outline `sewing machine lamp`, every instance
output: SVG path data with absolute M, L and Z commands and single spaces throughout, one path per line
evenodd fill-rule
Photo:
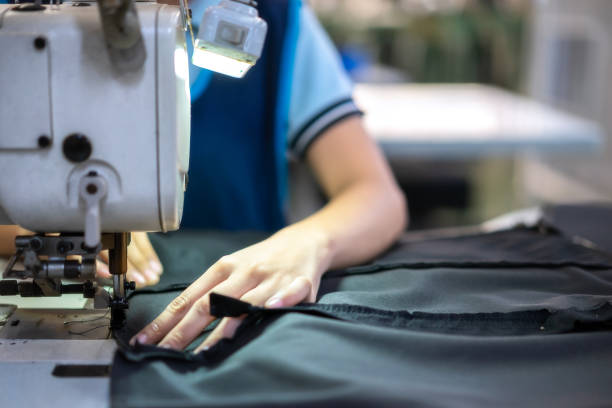
M 256 7 L 257 3 L 251 0 L 224 0 L 218 5 L 209 7 L 204 14 L 194 46 L 192 61 L 194 65 L 216 72 L 236 78 L 242 78 L 257 61 L 261 55 L 267 32 L 267 23 L 260 18 Z

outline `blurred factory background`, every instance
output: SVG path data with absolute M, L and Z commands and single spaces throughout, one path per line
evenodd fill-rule
M 341 53 L 343 62 L 356 84 L 356 97 L 366 115 L 366 123 L 389 157 L 397 177 L 409 200 L 413 228 L 439 227 L 477 223 L 505 212 L 542 203 L 612 201 L 612 148 L 609 143 L 612 127 L 612 0 L 309 0 Z

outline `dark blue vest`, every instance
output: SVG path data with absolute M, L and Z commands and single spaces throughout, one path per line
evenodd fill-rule
M 289 96 L 299 14 L 299 2 L 290 0 L 260 0 L 259 5 L 260 16 L 268 22 L 268 32 L 262 56 L 258 62 L 243 79 L 234 79 L 214 74 L 203 93 L 192 104 L 191 163 L 182 224 L 183 228 L 195 228 L 273 231 L 285 226 L 284 205 L 286 186 L 285 140 L 287 128 Z

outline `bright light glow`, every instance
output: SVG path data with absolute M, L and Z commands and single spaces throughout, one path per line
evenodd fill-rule
M 192 63 L 196 66 L 236 78 L 242 78 L 254 64 L 242 61 L 241 61 L 200 48 L 196 47 L 193 52 Z
M 189 73 L 189 68 L 188 55 L 184 47 L 177 47 L 174 53 L 175 75 L 182 80 L 187 81 Z

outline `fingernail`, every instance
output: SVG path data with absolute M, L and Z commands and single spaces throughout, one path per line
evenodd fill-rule
M 144 273 L 146 276 L 149 283 L 157 283 L 159 280 L 159 275 L 153 271 L 149 269 L 148 269 L 144 271 Z
M 138 273 L 134 273 L 132 277 L 137 283 L 144 284 L 146 282 L 143 276 Z
M 159 262 L 155 261 L 150 261 L 150 266 L 154 272 L 159 273 L 163 272 L 162 271 L 162 266 Z
M 157 346 L 164 349 L 169 349 L 171 348 L 170 345 L 166 344 L 161 344 Z
M 272 297 L 266 302 L 265 306 L 268 308 L 278 308 L 282 307 L 282 299 L 278 297 Z
M 132 338 L 129 343 L 132 347 L 133 346 L 136 344 L 137 341 L 139 344 L 146 344 L 147 339 L 147 335 L 143 333 L 133 337 Z

